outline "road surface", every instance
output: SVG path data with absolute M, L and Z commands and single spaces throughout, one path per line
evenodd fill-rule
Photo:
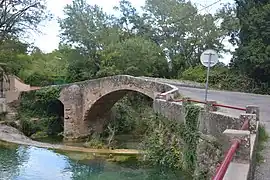
M 260 122 L 265 125 L 266 130 L 270 135 L 270 96 L 268 95 L 261 95 L 245 93 L 225 91 L 211 90 L 209 90 L 208 99 L 209 100 L 214 100 L 222 104 L 235 106 L 244 107 L 247 105 L 255 105 L 259 106 L 260 110 Z M 269 180 L 270 178 L 270 142 L 268 142 L 265 147 L 263 154 L 265 161 L 265 162 L 258 166 L 256 172 L 255 177 L 256 175 L 255 180 Z M 190 97 L 193 99 L 200 100 L 204 100 L 205 92 L 205 90 L 203 89 L 192 88 L 177 86 L 181 95 L 185 96 Z M 232 113 L 236 115 L 241 113 L 241 111 L 224 109 L 222 110 L 225 111 Z M 178 85 L 176 84 L 174 83 L 174 85 Z

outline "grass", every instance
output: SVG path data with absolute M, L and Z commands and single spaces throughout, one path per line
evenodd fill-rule
M 259 125 L 259 128 L 258 139 L 256 153 L 256 163 L 259 164 L 264 162 L 264 158 L 263 157 L 262 152 L 265 147 L 265 143 L 267 142 L 269 138 L 269 134 L 266 131 L 265 127 L 261 125 Z

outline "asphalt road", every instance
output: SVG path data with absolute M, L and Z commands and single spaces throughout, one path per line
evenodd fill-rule
M 255 105 L 259 106 L 260 110 L 260 122 L 265 125 L 265 127 L 270 135 L 270 95 L 262 95 L 245 93 L 225 91 L 209 90 L 208 100 L 214 100 L 221 104 L 243 107 L 247 105 Z M 255 180 L 270 180 L 270 140 L 266 145 L 263 154 L 265 162 L 258 166 L 255 175 Z M 203 89 L 191 88 L 178 86 L 180 94 L 197 100 L 204 100 L 205 90 Z M 224 109 L 220 109 L 225 112 L 232 113 L 235 115 L 239 115 L 242 111 Z
M 244 107 L 247 105 L 255 105 L 259 106 L 260 110 L 260 118 L 261 122 L 266 123 L 267 127 L 269 123 L 269 130 L 270 128 L 270 96 L 268 95 L 261 95 L 245 93 L 235 92 L 225 91 L 209 90 L 208 96 L 208 100 L 214 100 L 222 104 L 235 106 L 240 107 Z M 197 100 L 204 100 L 205 95 L 205 91 L 204 89 L 200 89 L 183 87 L 178 86 L 180 94 L 193 98 Z M 239 111 L 232 111 L 235 113 L 242 113 Z

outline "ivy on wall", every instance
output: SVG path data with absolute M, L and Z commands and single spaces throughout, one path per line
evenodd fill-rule
M 177 170 L 181 170 L 187 173 L 191 176 L 193 175 L 196 165 L 196 154 L 197 144 L 199 137 L 197 126 L 198 122 L 198 118 L 200 110 L 199 107 L 190 104 L 185 106 L 185 123 L 180 123 L 175 121 L 171 121 L 165 118 L 158 116 L 154 119 L 152 121 L 149 126 L 148 133 L 146 133 L 145 140 L 143 144 L 147 153 L 147 161 L 153 165 L 162 166 L 166 168 Z
M 49 88 L 44 88 L 39 90 L 33 91 L 23 92 L 21 95 L 20 107 L 19 108 L 20 112 L 24 111 L 27 112 L 28 112 L 35 116 L 35 115 L 40 116 L 46 115 L 47 109 L 49 104 L 53 101 L 58 99 L 59 98 L 61 89 L 58 87 L 47 87 Z
M 20 129 L 25 135 L 30 136 L 36 133 L 41 131 L 46 133 L 44 134 L 53 134 L 61 132 L 62 128 L 58 126 L 63 122 L 58 121 L 61 119 L 59 119 L 63 110 L 61 105 L 63 104 L 58 100 L 60 93 L 61 89 L 56 86 L 45 88 L 38 90 L 34 91 L 24 92 L 21 95 L 20 104 L 18 108 L 18 117 L 17 117 L 20 121 Z M 36 118 L 38 122 L 34 122 L 32 118 Z

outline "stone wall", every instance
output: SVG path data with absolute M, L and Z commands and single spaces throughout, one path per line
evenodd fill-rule
M 204 83 L 200 83 L 192 81 L 184 80 L 177 80 L 169 79 L 159 78 L 145 77 L 143 76 L 142 78 L 154 81 L 162 82 L 164 83 L 168 83 L 172 85 L 184 87 L 188 87 L 195 88 L 203 89 L 205 88 L 205 84 Z
M 239 118 L 239 116 L 237 117 L 226 113 L 218 112 L 206 111 L 202 111 L 201 114 L 201 119 L 202 117 L 201 124 L 201 129 L 202 133 L 214 136 L 218 138 L 222 136 L 223 136 L 223 132 L 227 129 L 240 129 L 243 123 Z
M 155 112 L 164 116 L 173 121 L 183 122 L 185 121 L 183 103 L 187 103 L 189 101 L 177 102 L 172 102 L 175 97 L 179 96 L 178 89 L 174 86 L 147 79 L 134 77 L 125 75 L 120 75 L 118 76 L 114 76 L 59 86 L 62 88 L 59 100 L 64 104 L 64 135 L 67 140 L 79 139 L 89 135 L 94 131 L 102 131 L 102 125 L 106 116 L 109 115 L 112 106 L 127 93 L 133 91 L 141 93 L 153 99 L 153 107 Z M 198 124 L 198 128 L 201 133 L 201 138 L 198 144 L 197 150 L 197 165 L 196 174 L 199 174 L 203 171 L 209 169 L 211 176 L 215 171 L 220 154 L 224 154 L 230 145 L 228 135 L 231 129 L 235 130 L 240 129 L 247 117 L 250 118 L 250 128 L 248 131 L 252 134 L 251 137 L 257 134 L 259 116 L 259 112 L 258 108 L 247 107 L 247 112 L 237 117 L 219 112 L 215 112 L 217 109 L 208 106 L 200 106 L 201 108 Z M 251 152 L 250 161 L 253 162 L 255 152 L 256 136 L 254 141 L 250 140 L 252 145 L 247 146 L 249 147 Z M 252 163 L 251 164 L 248 169 L 249 177 L 253 175 Z M 217 148 L 216 144 L 222 145 L 221 149 Z M 256 114 L 256 121 L 254 124 L 254 116 L 251 115 Z
M 17 91 L 7 91 L 5 95 L 6 97 L 6 102 L 9 103 L 10 103 L 19 99 L 20 95 L 21 92 Z
M 5 92 L 6 102 L 9 103 L 18 100 L 19 96 L 20 96 L 20 92 L 26 91 L 33 90 L 33 89 L 30 85 L 26 84 L 20 79 L 17 76 L 11 75 L 9 77 L 8 75 L 9 81 L 9 82 L 4 83 L 5 89 L 6 90 Z M 35 87 L 34 89 L 40 89 L 36 87 Z
M 153 103 L 153 108 L 155 112 L 155 113 L 160 114 L 172 121 L 184 122 L 184 114 L 182 104 L 181 102 L 173 102 L 167 101 L 163 99 L 155 99 Z
M 30 90 L 30 85 L 23 83 L 22 80 L 21 81 L 18 77 L 14 76 L 9 76 L 10 84 L 10 91 L 26 91 Z

